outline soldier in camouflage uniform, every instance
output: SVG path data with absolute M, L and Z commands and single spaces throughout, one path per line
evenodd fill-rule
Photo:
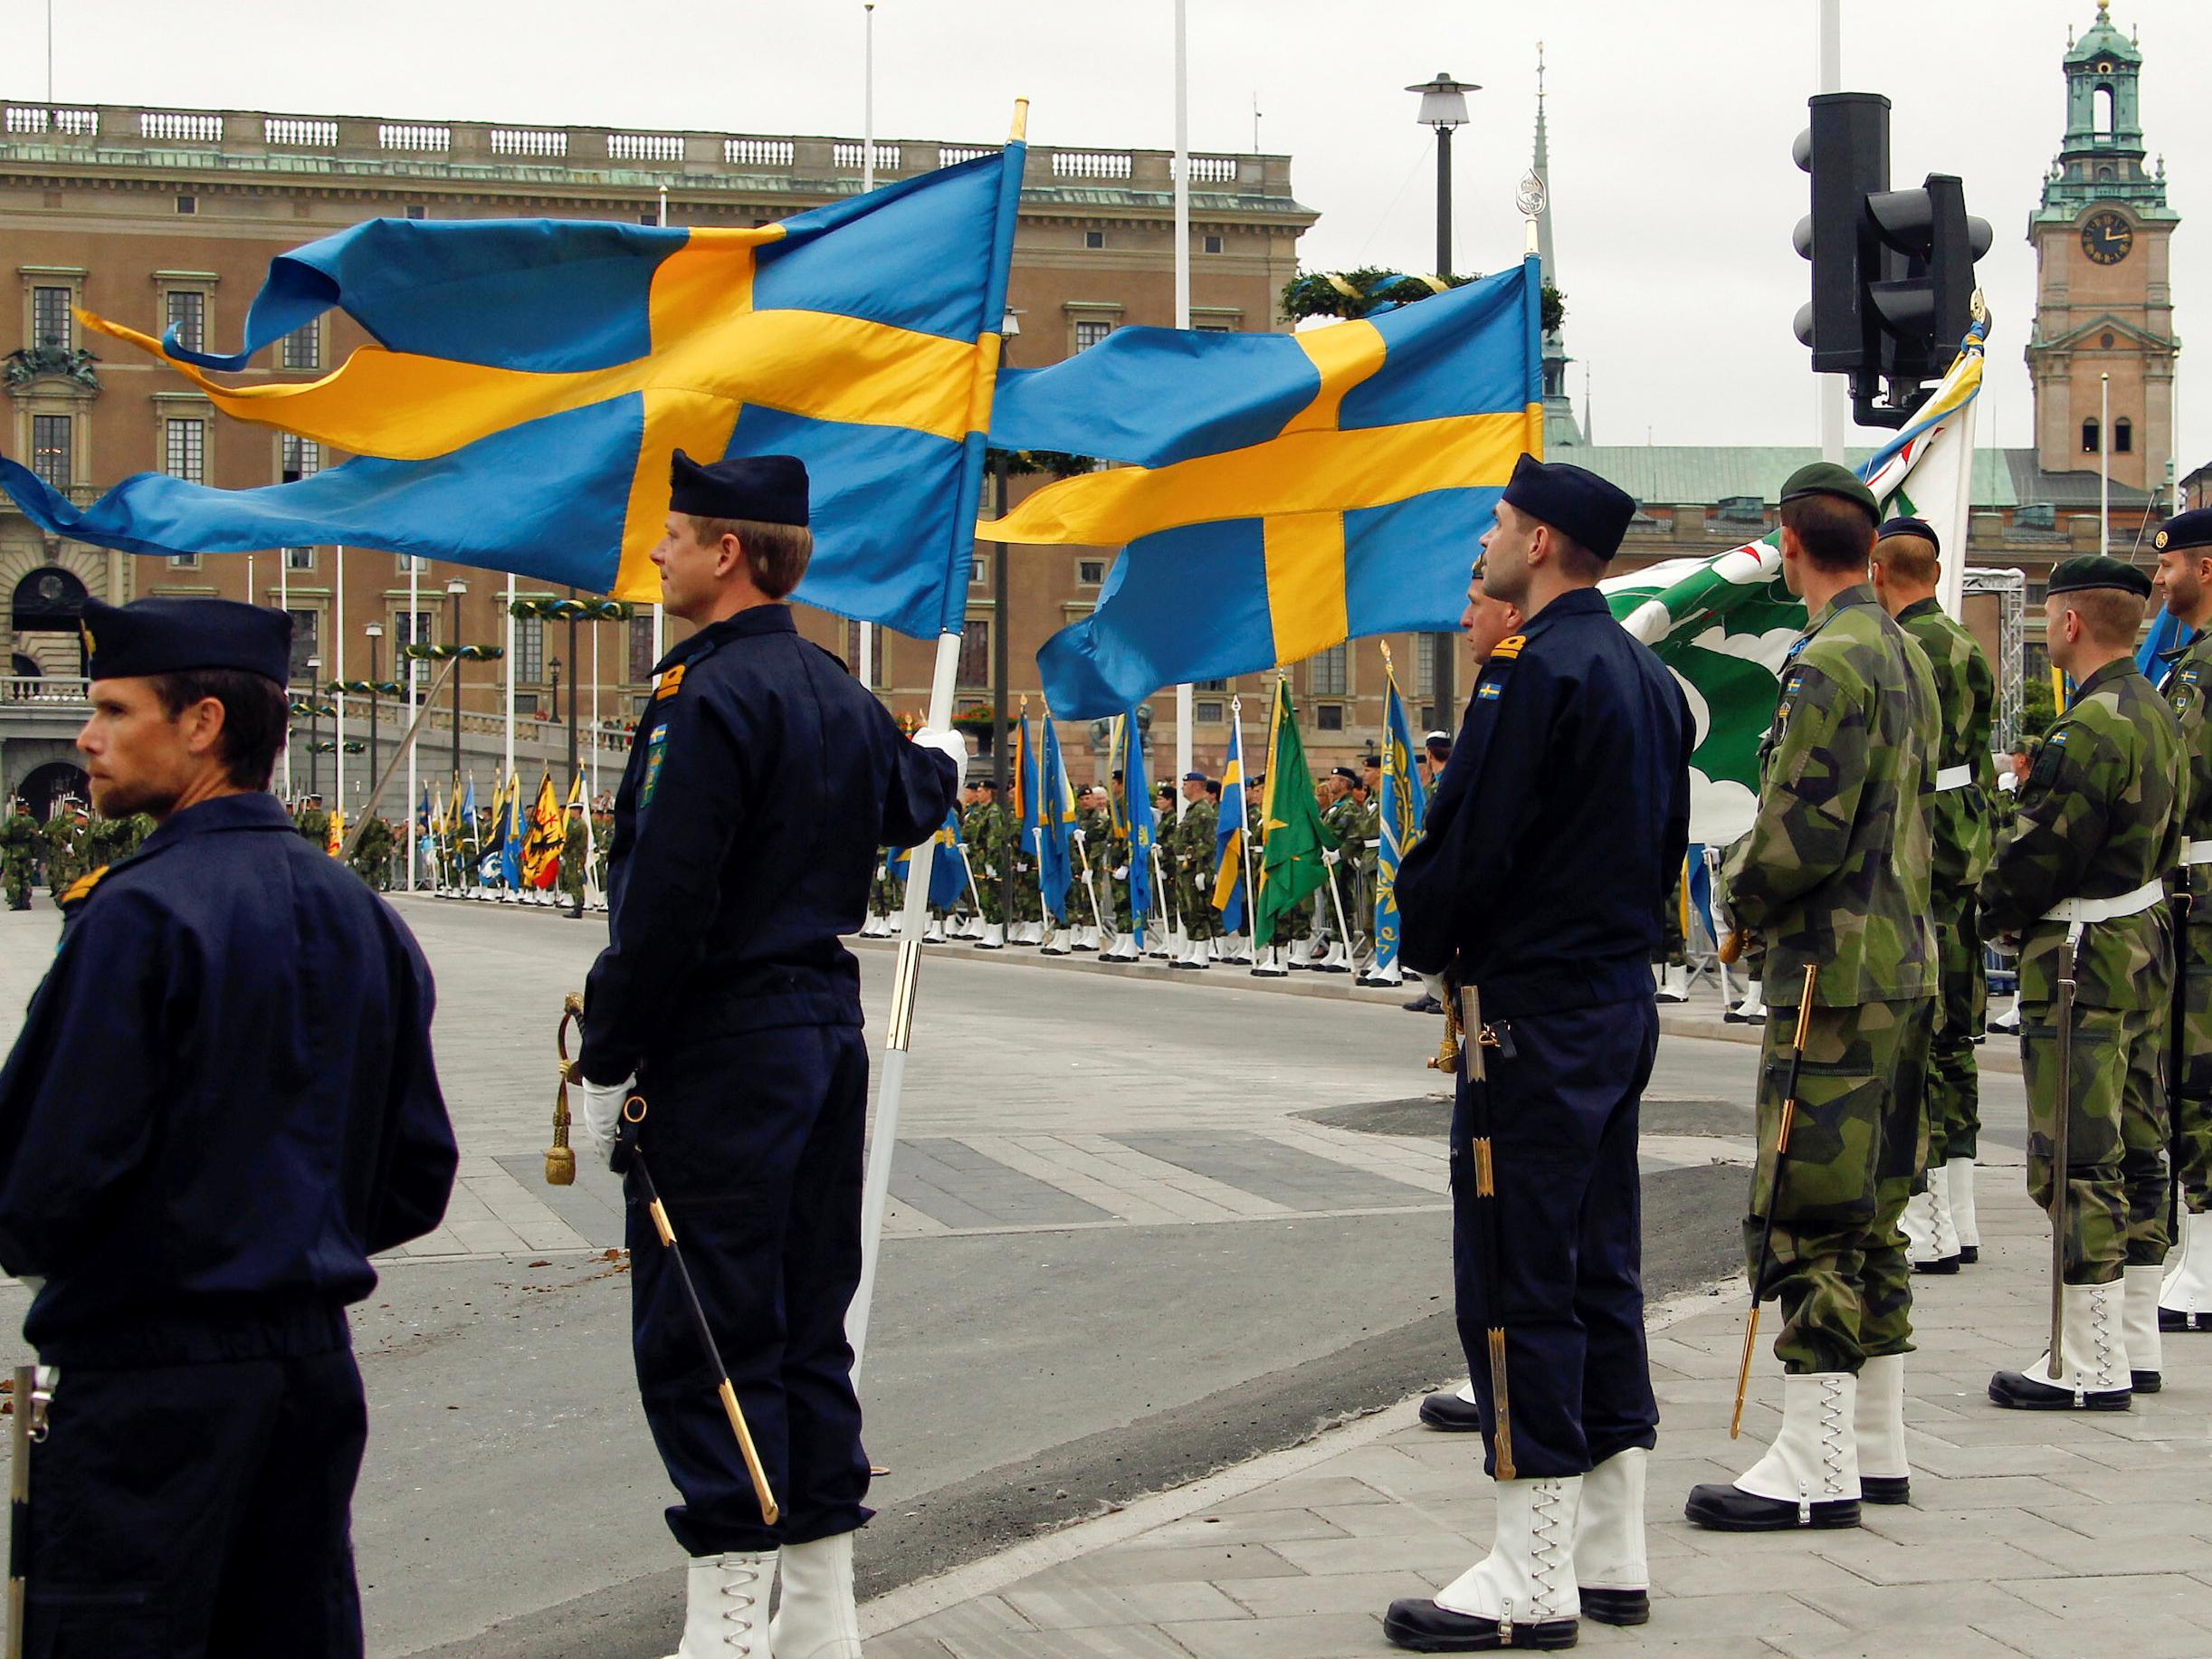
M 1111 941 L 1107 937 L 1114 912 L 1109 908 L 1113 884 L 1111 872 L 1119 861 L 1114 853 L 1113 833 L 1103 787 L 1092 785 L 1078 796 L 1076 857 L 1072 872 L 1072 890 L 1067 902 L 1075 929 L 1075 951 L 1103 951 Z
M 1176 863 L 1177 832 L 1179 822 L 1176 785 L 1163 780 L 1156 788 L 1154 803 L 1153 887 L 1155 907 L 1161 919 L 1154 930 L 1158 937 L 1149 936 L 1150 955 L 1170 958 L 1187 954 L 1188 945 L 1183 928 L 1182 893 Z
M 1359 776 L 1349 767 L 1338 767 L 1321 784 L 1326 798 L 1321 810 L 1322 823 L 1335 841 L 1322 852 L 1328 870 L 1329 891 L 1317 895 L 1318 911 L 1330 940 L 1325 954 L 1312 965 L 1319 972 L 1350 972 L 1359 916 L 1357 880 L 1359 831 L 1364 814 L 1352 793 Z
M 1170 831 L 1178 912 L 1183 922 L 1185 949 L 1170 966 L 1193 970 L 1211 968 L 1214 941 L 1221 936 L 1221 916 L 1212 906 L 1218 809 L 1207 793 L 1209 780 L 1203 772 L 1186 773 L 1182 785 L 1186 806 Z
M 1012 816 L 998 800 L 996 780 L 987 776 L 977 782 L 977 801 L 963 818 L 962 833 L 976 885 L 983 928 L 974 943 L 977 949 L 1001 949 L 1006 942 L 1006 916 L 1003 898 L 1002 878 L 1012 836 Z
M 2167 1251 L 2166 1112 L 2160 1082 L 2174 961 L 2163 878 L 2180 860 L 2185 763 L 2175 714 L 2131 661 L 2150 585 L 2145 573 L 2109 558 L 2068 558 L 2053 570 L 2045 605 L 2049 656 L 2076 683 L 2073 701 L 2048 734 L 2022 793 L 2014 830 L 1997 848 L 1978 892 L 1986 928 L 2019 936 L 2023 1068 L 2029 1102 L 2028 1178 L 2031 1194 L 2048 1209 L 2060 1083 L 2055 1073 L 2057 982 L 2071 972 L 2077 987 L 2067 1102 L 2068 1183 L 2062 1199 L 2063 1323 L 2060 1353 L 1992 1378 L 1988 1394 L 2001 1406 L 2127 1409 L 2133 1387 L 2157 1387 L 2157 1273 Z
M 2207 724 L 2207 697 L 2212 697 L 2212 510 L 2201 509 L 2177 516 L 2157 533 L 2157 581 L 2168 610 L 2194 632 L 2188 644 L 2173 654 L 2164 691 L 2178 718 L 2189 777 L 2180 864 L 2171 882 L 2180 990 L 2172 1017 L 2177 1021 L 2169 1105 L 2173 1116 L 2174 1178 L 2179 1184 L 2178 1250 L 2159 1294 L 2159 1324 L 2165 1330 L 2212 1330 L 2212 730 Z
M 6 905 L 14 911 L 31 910 L 31 894 L 34 868 L 43 840 L 38 825 L 21 798 L 13 800 L 5 818 L 0 820 L 0 876 L 4 876 Z
M 45 845 L 43 863 L 50 894 L 58 907 L 62 895 L 85 872 L 86 818 L 81 805 L 67 796 L 51 815 L 42 832 Z
M 1904 1220 L 1910 1262 L 1920 1272 L 1953 1273 L 1979 1255 L 1971 1187 L 1978 1129 L 1978 1082 L 1974 1047 L 1984 1033 L 1987 990 L 1974 891 L 1988 865 L 1991 845 L 1987 804 L 1996 780 L 1990 748 L 1996 692 L 1995 673 L 1970 632 L 1941 610 L 1935 595 L 1941 550 L 1934 529 L 1918 519 L 1898 519 L 1883 526 L 1874 552 L 1875 589 L 1885 607 L 1929 659 L 1940 704 L 1940 735 L 1931 808 L 1931 896 L 1938 951 L 1940 992 L 1927 1076 L 1925 1184 L 1907 1206 Z
M 1726 871 L 1735 921 L 1765 936 L 1769 1000 L 1758 1104 L 1759 1157 L 1745 1232 L 1753 1290 L 1778 1295 L 1782 1323 L 1774 1346 L 1786 1368 L 1782 1429 L 1763 1459 L 1733 1483 L 1695 1487 L 1685 1508 L 1693 1522 L 1728 1531 L 1857 1525 L 1863 1486 L 1876 1502 L 1905 1502 L 1902 1355 L 1910 1349 L 1911 1277 L 1897 1222 L 1917 1171 L 1922 1105 L 1917 1092 L 1937 985 L 1924 793 L 1931 787 L 1939 703 L 1927 660 L 1879 605 L 1865 576 L 1880 511 L 1872 492 L 1846 468 L 1820 462 L 1794 473 L 1782 491 L 1783 576 L 1811 617 L 1783 667 L 1777 712 L 1761 748 L 1759 802 L 1751 833 L 1731 853 Z M 1817 975 L 1788 1155 L 1776 1153 L 1797 1015 L 1808 968 Z M 1774 1219 L 1770 1261 L 1760 1247 L 1769 1216 Z
M 1683 888 L 1687 865 L 1678 872 L 1663 907 L 1660 920 L 1660 937 L 1653 966 L 1660 970 L 1655 994 L 1657 1002 L 1679 1004 L 1688 1000 L 1688 963 Z

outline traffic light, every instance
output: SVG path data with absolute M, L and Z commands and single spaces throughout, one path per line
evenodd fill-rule
M 1925 384 L 1946 372 L 1970 322 L 1974 262 L 1988 251 L 1992 237 L 1988 223 L 1967 215 L 1961 181 L 1950 176 L 1931 175 L 1919 189 L 1892 190 L 1889 186 L 1889 100 L 1878 94 L 1837 92 L 1810 100 L 1811 124 L 1797 143 L 1796 160 L 1812 177 L 1812 212 L 1796 229 L 1797 250 L 1813 262 L 1813 300 L 1797 314 L 1797 338 L 1812 348 L 1814 370 L 1848 376 L 1855 415 L 1861 424 L 1901 427 L 1931 393 Z M 1876 401 L 1884 381 L 1888 398 Z

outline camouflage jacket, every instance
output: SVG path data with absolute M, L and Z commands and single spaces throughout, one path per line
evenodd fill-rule
M 2180 818 L 2184 858 L 2188 841 L 2212 841 L 2212 729 L 2207 729 L 2207 698 L 2212 698 L 2212 628 L 2199 631 L 2187 646 L 2170 655 L 2171 670 L 2163 690 L 2178 722 L 2188 776 L 2186 804 Z M 2204 959 L 2203 944 L 2212 939 L 2212 865 L 2187 865 L 2179 874 L 2197 899 L 2190 916 L 2190 935 L 2198 946 L 2197 959 Z
M 1334 838 L 1333 846 L 1343 854 L 1339 869 L 1348 873 L 1358 870 L 1361 850 L 1363 807 L 1348 793 L 1322 811 L 1322 823 Z
M 1860 584 L 1839 594 L 1789 651 L 1774 719 L 1760 750 L 1761 789 L 1753 827 L 1730 855 L 1724 873 L 1736 923 L 1761 934 L 1767 949 L 1764 980 L 1769 1003 L 1794 1007 L 1807 965 L 1818 966 L 1816 1003 L 1827 1007 L 1926 997 L 1936 990 L 1937 965 L 1929 904 L 1926 792 L 1931 788 L 1939 702 L 1926 658 Z
M 995 802 L 980 802 L 969 809 L 961 824 L 961 835 L 968 847 L 970 864 L 978 882 L 1000 876 L 1013 835 L 1014 821 L 1010 812 Z
M 1177 823 L 1173 832 L 1178 863 L 1186 879 L 1209 891 L 1215 870 L 1216 834 L 1218 819 L 1218 807 L 1210 798 L 1190 802 Z
M 2182 742 L 2173 712 L 2129 657 L 2121 657 L 2090 673 L 2047 736 L 2021 791 L 2014 829 L 1997 846 L 1978 892 L 1988 932 L 2021 934 L 2020 987 L 2025 1003 L 2055 1001 L 2067 930 L 2065 922 L 2041 920 L 2056 902 L 2073 897 L 2115 899 L 2158 879 L 2178 863 L 2181 834 Z M 2146 1010 L 2163 1004 L 2173 962 L 2169 921 L 2163 903 L 2131 916 L 2090 924 L 2076 993 L 2082 1006 Z
M 1930 809 L 1933 883 L 1939 891 L 1972 890 L 1988 866 L 1991 844 L 1990 802 L 1995 790 L 1995 766 L 1990 751 L 1996 691 L 1994 672 L 1973 635 L 1931 597 L 1908 605 L 1896 616 L 1901 628 L 1921 646 L 1932 670 L 1940 706 L 1940 740 L 1932 765 L 1939 775 L 1965 769 L 1969 781 L 1950 788 L 1937 787 Z

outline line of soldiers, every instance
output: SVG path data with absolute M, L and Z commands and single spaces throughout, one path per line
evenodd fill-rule
M 1237 964 L 1259 977 L 1282 977 L 1295 969 L 1360 974 L 1362 984 L 1396 985 L 1397 969 L 1376 966 L 1372 936 L 1379 858 L 1382 779 L 1379 756 L 1368 755 L 1360 770 L 1340 766 L 1316 782 L 1316 801 L 1334 845 L 1325 852 L 1329 882 L 1283 915 L 1254 956 L 1246 917 L 1234 932 L 1224 924 L 1241 907 L 1226 903 L 1238 878 L 1221 882 L 1222 781 L 1193 770 L 1177 786 L 1163 781 L 1157 790 L 1150 909 L 1145 926 L 1144 951 L 1184 970 Z M 1024 844 L 1015 813 L 987 776 L 962 787 L 958 846 L 943 853 L 961 862 L 962 889 L 952 903 L 932 906 L 925 943 L 966 939 L 980 949 L 1034 945 L 1045 955 L 1098 952 L 1104 960 L 1136 961 L 1140 954 L 1131 894 L 1130 815 L 1119 807 L 1124 781 L 1117 771 L 1110 783 L 1081 789 L 1071 843 L 1071 875 L 1062 915 L 1049 915 L 1040 889 L 1041 831 Z M 903 901 L 903 882 L 888 851 L 879 861 L 863 937 L 889 937 Z M 1256 872 L 1264 844 L 1263 774 L 1246 778 L 1244 819 L 1250 871 Z M 1432 791 L 1450 752 L 1450 739 L 1433 732 L 1417 761 L 1425 788 Z M 1014 883 L 1011 912 L 1004 901 L 1003 876 L 1010 863 Z
M 11 911 L 31 910 L 33 893 L 42 881 L 57 906 L 70 887 L 90 870 L 119 862 L 133 853 L 154 827 L 154 820 L 141 813 L 113 818 L 96 816 L 75 796 L 64 796 L 42 825 L 21 798 L 14 799 L 0 822 L 0 891 Z

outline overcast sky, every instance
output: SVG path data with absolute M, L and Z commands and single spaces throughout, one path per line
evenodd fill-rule
M 1587 364 L 1603 443 L 1813 442 L 1814 382 L 1789 327 L 1809 280 L 1789 241 L 1807 190 L 1789 155 L 1813 84 L 1815 0 L 1189 0 L 1193 148 L 1249 148 L 1256 96 L 1262 148 L 1292 156 L 1296 195 L 1322 216 L 1302 244 L 1309 266 L 1428 268 L 1434 258 L 1434 140 L 1403 87 L 1443 71 L 1483 85 L 1455 142 L 1458 264 L 1493 271 L 1520 253 L 1512 191 L 1531 150 L 1537 41 L 1547 47 L 1556 232 L 1578 404 Z M 55 93 L 61 100 L 849 136 L 862 130 L 861 0 L 382 0 L 370 6 L 236 0 L 184 12 L 167 0 L 55 0 Z M 1844 86 L 1892 97 L 1893 182 L 1955 171 L 1997 239 L 1980 271 L 1996 316 L 1988 412 L 2004 443 L 2029 442 L 2028 382 L 2021 359 L 2035 294 L 2026 223 L 2064 126 L 2061 61 L 2069 27 L 2088 28 L 2094 0 L 1845 0 Z M 1171 0 L 879 0 L 875 14 L 878 136 L 982 140 L 1001 138 L 1014 97 L 1030 97 L 1034 141 L 1108 148 L 1172 144 Z M 2186 90 L 2212 61 L 2212 6 L 2202 0 L 2122 0 L 2114 21 L 2141 29 L 2145 143 L 2168 158 L 2171 202 L 2185 217 L 2174 241 L 2177 329 L 2212 342 L 2212 99 Z M 0 0 L 11 52 L 10 96 L 38 98 L 46 0 Z M 2181 447 L 2185 468 L 2212 458 L 2212 345 L 2183 358 Z

